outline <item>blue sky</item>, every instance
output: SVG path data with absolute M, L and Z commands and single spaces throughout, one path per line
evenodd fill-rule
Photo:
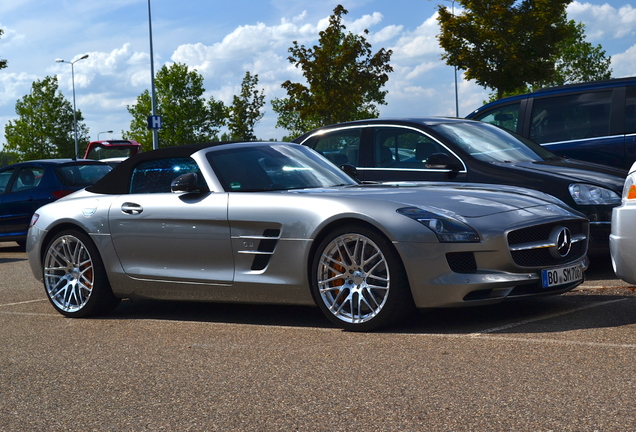
M 280 86 L 286 79 L 302 82 L 302 75 L 287 61 L 288 49 L 294 40 L 308 47 L 316 43 L 319 31 L 325 28 L 336 4 L 341 4 L 349 11 L 344 20 L 347 30 L 356 33 L 369 29 L 368 39 L 374 52 L 381 48 L 394 50 L 391 62 L 394 69 L 387 84 L 387 105 L 380 107 L 381 116 L 455 115 L 454 71 L 440 60 L 441 50 L 435 37 L 439 31 L 435 16 L 437 4 L 452 6 L 449 0 L 354 0 L 313 2 L 293 0 L 234 0 L 230 2 L 213 0 L 151 0 L 155 72 L 164 64 L 179 62 L 194 68 L 203 76 L 206 95 L 229 104 L 233 95 L 238 94 L 246 70 L 259 76 L 259 88 L 264 90 L 266 98 L 265 115 L 256 128 L 256 135 L 261 139 L 281 138 L 287 131 L 275 128 L 276 116 L 269 103 L 272 98 L 286 96 Z M 99 132 L 114 130 L 113 134 L 101 133 L 100 139 L 119 138 L 131 120 L 125 106 L 135 104 L 137 96 L 150 87 L 150 68 L 147 0 L 110 0 L 106 2 L 79 0 L 13 0 L 0 3 L 0 27 L 5 33 L 0 39 L 0 58 L 9 60 L 8 68 L 0 70 L 0 145 L 5 142 L 4 127 L 7 121 L 15 118 L 15 102 L 30 92 L 32 82 L 52 74 L 58 76 L 61 92 L 72 103 L 71 66 L 54 61 L 59 58 L 71 61 L 85 54 L 90 57 L 75 64 L 76 103 L 83 114 L 92 139 L 96 139 Z M 572 2 L 567 9 L 569 18 L 586 24 L 587 41 L 601 45 L 612 58 L 613 77 L 636 76 L 636 8 L 627 0 Z M 459 115 L 463 116 L 480 106 L 490 92 L 466 80 L 459 74 Z

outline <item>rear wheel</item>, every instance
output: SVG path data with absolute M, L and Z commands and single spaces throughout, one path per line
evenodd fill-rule
M 352 331 L 367 331 L 390 325 L 407 315 L 414 309 L 413 302 L 405 272 L 401 261 L 392 244 L 383 236 L 368 228 L 348 225 L 333 231 L 320 243 L 313 261 L 311 280 L 313 295 L 320 308 L 330 320 L 342 328 Z
M 117 306 L 119 300 L 112 293 L 102 261 L 96 248 L 91 239 L 84 233 L 73 230 L 57 233 L 48 244 L 43 257 L 43 273 L 45 290 L 48 298 L 56 310 L 67 317 L 87 317 L 107 313 Z

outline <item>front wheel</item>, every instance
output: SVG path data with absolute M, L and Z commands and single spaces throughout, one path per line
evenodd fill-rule
M 331 321 L 346 330 L 355 331 L 368 331 L 387 326 L 406 316 L 414 309 L 413 302 L 404 268 L 400 259 L 392 244 L 384 237 L 371 229 L 347 225 L 332 232 L 320 243 L 313 260 L 311 279 L 312 293 L 320 308 Z
M 96 247 L 88 236 L 80 231 L 68 230 L 56 234 L 48 244 L 43 257 L 43 271 L 45 291 L 49 300 L 56 310 L 67 317 L 85 317 L 97 315 L 111 311 L 120 302 L 113 294 L 102 262 Z

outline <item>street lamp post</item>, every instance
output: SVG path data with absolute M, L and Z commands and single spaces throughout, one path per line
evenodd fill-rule
M 457 68 L 458 67 L 454 66 L 454 75 L 455 95 L 455 99 L 456 117 L 459 117 L 458 98 L 458 89 L 457 72 Z M 446 1 L 451 1 L 451 5 L 452 9 L 451 12 L 454 17 L 455 15 L 455 1 L 457 0 L 448 0 Z
M 72 70 L 72 81 L 73 103 L 74 125 L 75 147 L 75 151 L 73 159 L 77 158 L 79 152 L 78 145 L 78 133 L 77 126 L 76 103 L 75 93 L 74 78 L 74 64 L 79 61 L 87 58 L 90 56 L 86 53 L 85 55 L 73 61 L 68 62 L 62 59 L 56 59 L 56 62 L 61 63 L 70 63 Z
M 100 137 L 99 139 L 100 134 L 105 133 L 111 134 L 114 132 L 111 130 L 107 131 L 98 132 L 97 137 L 97 141 L 101 140 L 100 139 Z
M 455 105 L 456 117 L 459 117 L 458 90 L 457 72 L 457 68 L 455 65 L 454 67 L 454 76 L 455 98 Z M 457 0 L 443 0 L 451 3 L 451 12 L 452 16 L 455 16 L 455 1 Z

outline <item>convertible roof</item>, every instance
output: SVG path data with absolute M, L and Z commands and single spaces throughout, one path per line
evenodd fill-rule
M 215 142 L 211 143 L 202 143 L 171 147 L 164 148 L 141 153 L 133 156 L 123 161 L 114 169 L 91 186 L 86 189 L 90 192 L 104 194 L 125 194 L 129 193 L 129 187 L 133 169 L 137 165 L 142 162 L 151 160 L 178 157 L 189 157 L 194 153 L 202 149 L 223 144 L 229 144 L 226 142 Z

